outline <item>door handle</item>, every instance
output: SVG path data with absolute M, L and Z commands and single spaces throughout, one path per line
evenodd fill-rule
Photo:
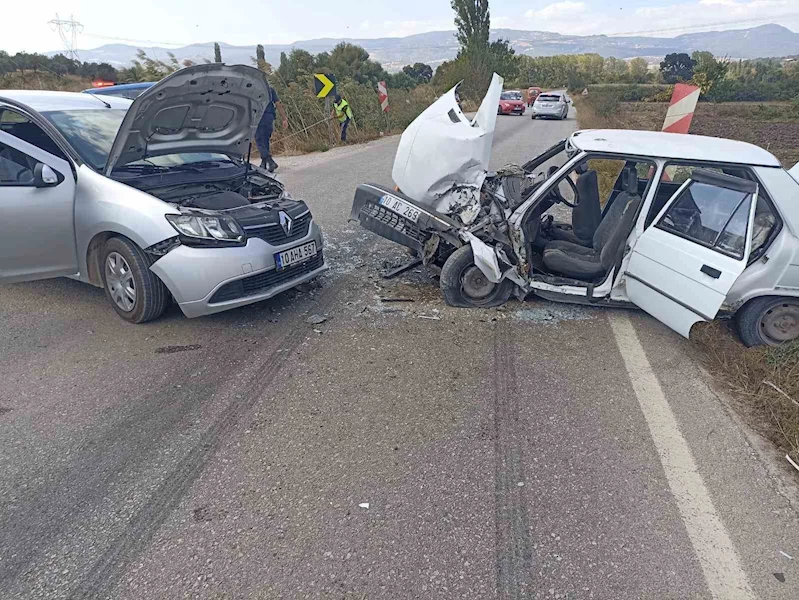
M 703 265 L 700 270 L 703 273 L 715 279 L 720 279 L 721 271 L 707 265 Z

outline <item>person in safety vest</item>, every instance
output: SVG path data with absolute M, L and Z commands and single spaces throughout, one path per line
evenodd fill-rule
M 338 94 L 334 95 L 333 115 L 340 122 L 341 132 L 341 141 L 346 143 L 347 135 L 347 130 L 350 123 L 353 118 L 353 113 L 349 103 Z

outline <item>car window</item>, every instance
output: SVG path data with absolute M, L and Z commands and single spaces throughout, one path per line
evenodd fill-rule
M 560 96 L 556 95 L 546 94 L 540 94 L 537 96 L 537 100 L 544 102 L 548 101 L 553 102 L 561 101 L 560 100 Z
M 501 94 L 501 99 L 504 100 L 522 100 L 522 96 L 520 92 L 504 92 L 502 93 Z
M 24 153 L 1 142 L 0 143 L 0 186 L 28 186 L 33 185 L 34 176 L 32 172 L 37 161 L 33 158 Z
M 7 108 L 0 110 L 0 130 L 31 144 L 63 160 L 67 160 L 65 155 L 58 146 L 44 130 L 33 122 L 25 115 L 12 109 Z
M 750 193 L 697 181 L 692 181 L 684 188 L 658 223 L 657 227 L 739 259 L 744 255 L 751 197 Z
M 123 109 L 113 109 L 99 108 L 99 109 L 45 112 L 44 116 L 56 127 L 85 162 L 98 171 L 102 171 L 105 167 L 111 147 L 124 117 L 127 111 Z
M 755 261 L 763 255 L 768 245 L 772 238 L 772 235 L 779 226 L 779 218 L 761 187 L 756 207 L 753 228 L 753 234 L 752 249 L 750 253 L 750 261 Z

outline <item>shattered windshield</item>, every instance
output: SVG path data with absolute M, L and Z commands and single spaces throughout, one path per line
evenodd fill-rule
M 521 92 L 515 91 L 506 91 L 501 94 L 500 99 L 503 100 L 522 100 L 522 96 Z

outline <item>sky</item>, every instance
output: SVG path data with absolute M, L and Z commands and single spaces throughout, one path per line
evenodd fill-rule
M 452 9 L 448 0 L 375 0 L 351 3 L 326 0 L 259 0 L 245 4 L 221 0 L 138 0 L 128 3 L 110 3 L 106 0 L 35 0 L 36 11 L 25 2 L 9 2 L 4 8 L 0 49 L 13 53 L 20 51 L 39 52 L 63 49 L 65 45 L 49 21 L 58 14 L 61 19 L 73 18 L 84 26 L 77 37 L 77 47 L 87 49 L 110 43 L 175 47 L 195 43 L 218 41 L 236 45 L 279 44 L 324 37 L 339 38 L 368 38 L 405 36 L 417 33 L 454 29 Z M 774 22 L 799 32 L 799 0 L 572 0 L 490 0 L 491 27 L 547 31 L 576 35 L 599 34 L 618 34 L 669 37 L 689 32 L 741 28 Z

